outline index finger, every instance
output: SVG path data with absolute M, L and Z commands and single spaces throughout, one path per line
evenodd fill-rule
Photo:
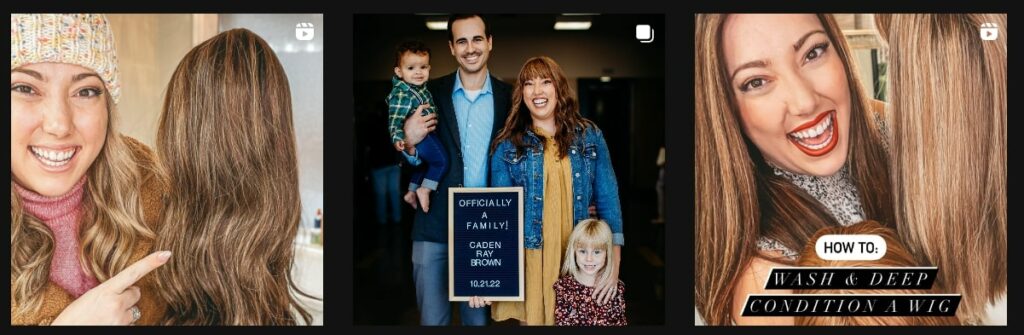
M 149 273 L 167 262 L 171 255 L 171 251 L 163 251 L 153 253 L 129 266 L 122 271 L 105 282 L 100 285 L 105 286 L 118 293 L 120 293 L 132 286 L 143 277 Z

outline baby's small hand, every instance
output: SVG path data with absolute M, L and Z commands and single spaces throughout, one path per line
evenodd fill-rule
M 395 147 L 397 151 L 404 151 L 405 149 L 405 142 L 401 140 L 394 143 L 394 147 Z

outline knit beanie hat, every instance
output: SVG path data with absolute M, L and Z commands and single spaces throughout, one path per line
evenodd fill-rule
M 95 71 L 104 82 L 114 104 L 118 103 L 120 95 L 120 85 L 117 59 L 112 31 L 105 15 L 99 14 L 11 14 L 11 70 L 26 65 L 38 63 L 63 63 L 79 65 Z

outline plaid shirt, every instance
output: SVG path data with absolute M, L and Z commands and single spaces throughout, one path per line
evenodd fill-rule
M 422 104 L 430 104 L 429 108 L 424 109 L 423 115 L 428 115 L 436 112 L 436 108 L 433 102 L 432 95 L 427 89 L 425 84 L 419 86 L 411 85 L 394 76 L 392 79 L 393 86 L 392 90 L 387 97 L 389 120 L 389 131 L 391 135 L 392 144 L 404 140 L 405 137 L 403 129 L 406 118 Z

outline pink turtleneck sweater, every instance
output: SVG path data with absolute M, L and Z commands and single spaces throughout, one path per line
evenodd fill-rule
M 55 197 L 47 197 L 22 187 L 15 182 L 16 190 L 22 201 L 23 206 L 26 212 L 43 221 L 52 232 L 55 242 L 53 259 L 52 257 L 49 279 L 76 298 L 98 285 L 97 280 L 90 274 L 85 271 L 79 260 L 80 251 L 79 234 L 80 221 L 82 214 L 82 201 L 86 179 L 84 176 L 80 181 L 76 183 L 68 193 Z

